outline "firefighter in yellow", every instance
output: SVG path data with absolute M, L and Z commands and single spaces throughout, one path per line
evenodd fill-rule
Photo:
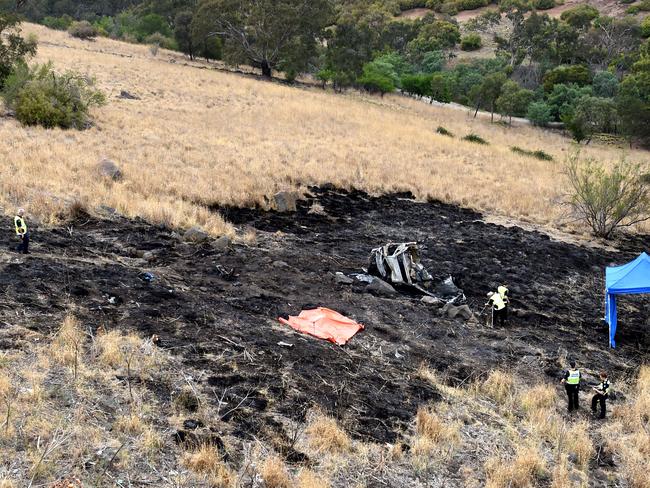
M 568 398 L 568 411 L 578 410 L 579 406 L 579 390 L 581 379 L 581 373 L 576 367 L 576 363 L 572 360 L 570 363 L 570 368 L 565 372 L 562 380 L 560 381 L 564 384 Z
M 16 216 L 14 218 L 15 229 L 17 236 L 21 239 L 21 243 L 17 246 L 17 251 L 25 254 L 29 254 L 29 233 L 24 219 L 24 215 L 25 211 L 21 208 L 22 209 L 18 209 Z
M 498 323 L 502 326 L 505 324 L 505 319 L 506 305 L 501 297 L 499 293 L 490 292 L 487 294 L 488 298 L 488 302 L 485 306 L 491 306 L 492 314 L 492 324 L 495 325 Z
M 509 291 L 506 285 L 501 285 L 497 287 L 497 292 L 501 298 L 505 306 L 503 313 L 502 311 L 503 317 L 503 322 L 507 324 L 508 320 L 509 311 L 509 307 L 510 303 L 508 295 Z

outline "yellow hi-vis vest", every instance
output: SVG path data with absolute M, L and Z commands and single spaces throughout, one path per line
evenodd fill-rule
M 508 292 L 509 291 L 507 287 L 503 286 L 499 286 L 497 289 L 497 291 L 503 301 L 506 303 L 509 301 L 507 296 Z
M 569 370 L 569 375 L 566 381 L 567 384 L 572 385 L 578 385 L 580 381 L 580 371 L 576 369 L 577 370 Z
M 501 310 L 505 308 L 505 304 L 503 300 L 499 294 L 495 293 L 489 298 L 490 302 L 492 302 L 492 305 L 495 310 Z
M 27 227 L 25 223 L 24 219 L 19 216 L 15 216 L 14 220 L 16 233 L 18 235 L 23 235 L 27 233 Z

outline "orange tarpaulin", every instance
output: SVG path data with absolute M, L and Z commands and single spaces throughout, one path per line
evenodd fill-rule
M 298 331 L 335 343 L 339 345 L 343 345 L 360 330 L 364 329 L 364 326 L 330 309 L 319 307 L 320 308 L 309 310 L 304 310 L 297 316 L 289 316 L 289 320 L 279 317 L 280 322 L 288 325 Z

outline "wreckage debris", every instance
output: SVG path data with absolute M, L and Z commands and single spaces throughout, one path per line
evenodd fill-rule
M 355 275 L 358 280 L 367 282 L 377 290 L 390 291 L 382 283 L 391 287 L 395 293 L 394 286 L 409 286 L 433 298 L 440 299 L 445 303 L 451 303 L 457 305 L 465 304 L 466 298 L 462 290 L 456 286 L 452 277 L 448 277 L 433 289 L 433 277 L 420 262 L 420 249 L 416 242 L 408 242 L 404 243 L 389 243 L 381 247 L 373 249 L 369 258 L 368 275 Z M 375 280 L 379 281 L 379 284 L 375 284 Z
M 278 318 L 280 322 L 287 325 L 300 332 L 319 338 L 324 339 L 339 345 L 344 345 L 359 331 L 364 329 L 364 326 L 347 317 L 346 317 L 335 311 L 322 307 L 301 311 L 298 316 L 290 316 L 286 319 L 282 317 Z

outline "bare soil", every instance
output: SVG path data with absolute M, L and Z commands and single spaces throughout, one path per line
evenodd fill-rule
M 214 208 L 240 228 L 253 227 L 259 234 L 255 245 L 236 244 L 222 252 L 212 240 L 200 245 L 186 243 L 170 229 L 106 214 L 105 218 L 81 216 L 67 228 L 34 229 L 32 255 L 22 256 L 9 251 L 0 253 L 0 349 L 20 347 L 20 326 L 46 333 L 53 331 L 72 305 L 80 319 L 92 327 L 118 328 L 161 337 L 159 345 L 180 355 L 187 366 L 197 372 L 195 379 L 217 401 L 222 397 L 238 408 L 223 417 L 239 438 L 287 439 L 279 418 L 302 419 L 307 408 L 317 405 L 339 417 L 355 437 L 385 442 L 396 440 L 420 405 L 438 398 L 438 392 L 415 373 L 423 361 L 446 375 L 450 383 L 464 384 L 500 365 L 531 382 L 559 376 L 567 354 L 576 358 L 590 380 L 598 369 L 607 368 L 614 378 L 629 374 L 646 359 L 650 335 L 645 326 L 648 301 L 634 298 L 621 299 L 619 345 L 615 351 L 607 348 L 607 329 L 603 323 L 603 266 L 626 262 L 648 247 L 648 235 L 618 241 L 616 252 L 555 241 L 543 233 L 486 223 L 477 212 L 437 202 L 417 202 L 407 193 L 378 197 L 328 188 L 311 188 L 312 196 L 301 201 L 297 213 L 281 214 L 256 209 Z M 440 318 L 437 309 L 421 302 L 420 296 L 405 290 L 390 298 L 368 294 L 363 283 L 336 284 L 334 272 L 360 272 L 371 249 L 389 241 L 415 241 L 423 244 L 423 263 L 440 281 L 451 273 L 459 275 L 471 308 L 477 313 L 483 306 L 486 292 L 505 281 L 511 288 L 513 310 L 509 327 L 490 329 L 481 324 Z M 327 306 L 362 322 L 367 327 L 344 347 L 299 334 L 280 324 L 276 318 L 315 306 Z M 145 272 L 154 274 L 153 282 L 142 279 Z M 218 269 L 235 270 L 230 278 Z M 16 245 L 7 236 L 6 246 Z

